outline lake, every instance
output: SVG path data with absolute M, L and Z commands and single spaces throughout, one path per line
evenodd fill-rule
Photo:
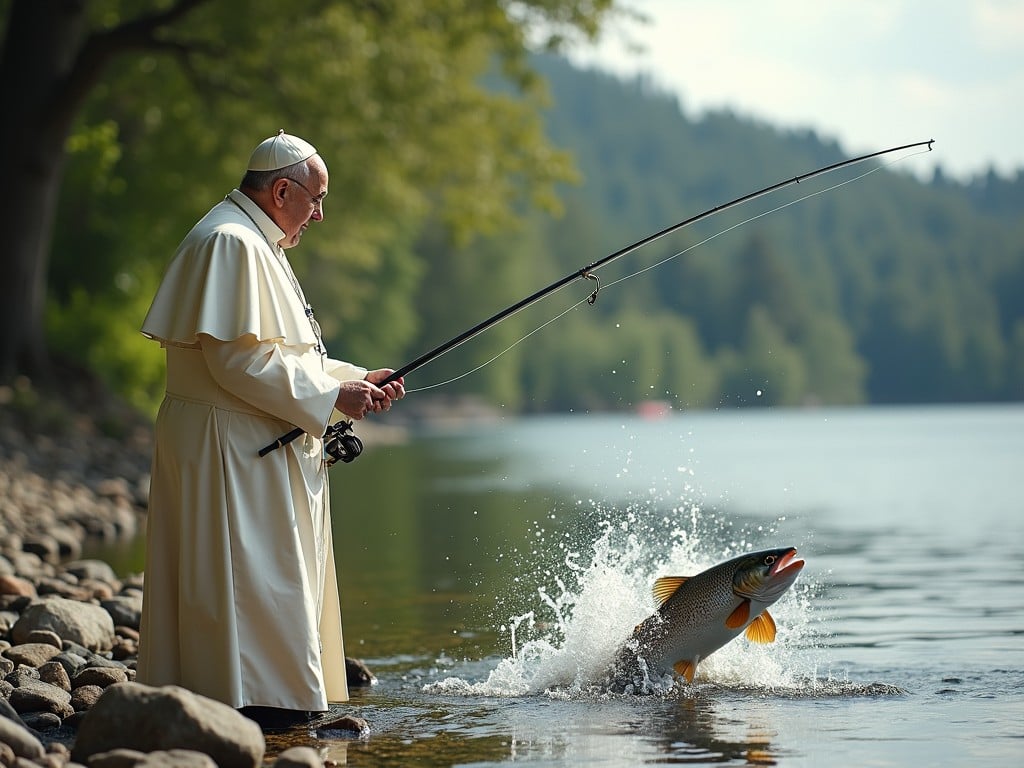
M 363 659 L 378 676 L 378 685 L 353 692 L 352 711 L 372 724 L 369 738 L 267 737 L 271 753 L 293 743 L 313 744 L 338 763 L 359 766 L 632 766 L 649 764 L 821 766 L 1001 766 L 1024 765 L 1024 405 L 787 410 L 765 409 L 670 413 L 662 417 L 572 414 L 423 430 L 401 445 L 368 445 L 360 459 L 331 469 L 347 654 Z M 649 696 L 613 695 L 596 684 L 604 665 L 637 623 L 654 610 L 651 585 L 660 574 L 690 575 L 743 551 L 794 545 L 807 564 L 793 589 L 771 609 L 779 629 L 774 645 L 754 645 L 739 637 L 701 664 L 693 685 L 680 684 Z

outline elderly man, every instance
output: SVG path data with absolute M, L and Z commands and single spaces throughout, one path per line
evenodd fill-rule
M 152 685 L 179 685 L 234 706 L 269 729 L 304 722 L 348 697 L 324 450 L 321 438 L 336 409 L 352 419 L 387 410 L 405 392 L 401 379 L 380 386 L 393 370 L 368 370 L 327 357 L 319 327 L 284 252 L 297 244 L 311 221 L 321 221 L 329 183 L 326 165 L 312 145 L 283 131 L 256 146 L 241 184 L 212 208 L 186 236 L 169 266 L 141 330 L 167 350 L 167 389 L 156 422 L 147 537 L 146 578 L 137 680 Z M 258 450 L 297 426 L 305 435 L 261 458 Z

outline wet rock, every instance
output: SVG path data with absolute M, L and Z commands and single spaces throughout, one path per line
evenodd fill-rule
M 366 735 L 370 733 L 370 728 L 369 724 L 365 719 L 349 715 L 342 716 L 316 725 L 316 730 L 317 734 L 335 732 L 341 732 L 362 735 Z
M 361 660 L 347 657 L 345 659 L 347 680 L 349 686 L 356 687 L 372 686 L 376 684 L 377 680 L 370 670 Z
M 112 647 L 114 636 L 114 625 L 109 613 L 100 606 L 57 597 L 35 600 L 27 606 L 10 632 L 15 645 L 20 643 L 34 630 L 51 630 L 65 640 L 77 643 L 90 650 L 106 651 Z
M 72 754 L 74 761 L 85 762 L 93 755 L 121 747 L 147 752 L 174 749 L 194 749 L 209 755 L 220 768 L 257 768 L 261 765 L 265 749 L 263 735 L 258 725 L 226 705 L 175 686 L 157 688 L 134 683 L 120 683 L 109 686 L 81 721 Z

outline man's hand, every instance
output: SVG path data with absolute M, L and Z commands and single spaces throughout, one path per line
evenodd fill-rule
M 391 406 L 392 401 L 404 397 L 405 392 L 403 378 L 379 387 L 376 382 L 381 382 L 393 373 L 393 369 L 379 369 L 367 373 L 365 379 L 342 382 L 335 406 L 340 412 L 356 420 L 362 419 L 367 413 L 377 413 L 388 410 Z
M 403 398 L 405 394 L 404 383 L 404 378 L 400 378 L 383 386 L 381 389 L 386 395 L 386 402 L 380 410 L 387 410 L 390 408 L 392 401 Z M 394 373 L 393 369 L 384 368 L 368 372 L 365 379 L 372 384 L 378 384 L 386 379 Z

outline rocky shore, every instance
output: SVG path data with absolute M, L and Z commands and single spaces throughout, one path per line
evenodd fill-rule
M 81 556 L 90 541 L 134 540 L 144 530 L 152 436 L 148 422 L 125 408 L 92 402 L 84 418 L 73 408 L 37 397 L 29 386 L 0 387 L 0 766 L 11 768 L 130 768 L 134 766 L 220 766 L 224 768 L 255 768 L 266 763 L 266 744 L 260 727 L 230 707 L 175 687 L 154 688 L 134 683 L 144 574 L 117 575 L 108 563 Z M 274 757 L 275 768 L 324 765 L 317 752 L 309 747 L 294 747 Z M 350 677 L 357 684 L 373 679 L 365 667 L 351 660 Z M 353 718 L 342 726 L 357 732 L 366 725 Z

